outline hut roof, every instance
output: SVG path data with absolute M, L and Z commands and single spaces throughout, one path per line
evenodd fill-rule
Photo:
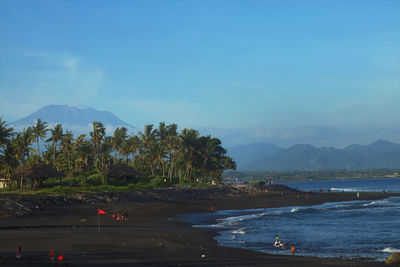
M 141 175 L 140 174 L 140 173 L 136 171 L 135 170 L 135 169 L 125 164 L 118 163 L 110 167 L 109 174 L 110 177 L 119 178 L 125 177 L 128 178 L 135 178 Z
M 25 169 L 24 170 L 24 177 L 32 178 L 34 179 L 41 178 L 60 177 L 64 177 L 65 175 L 52 167 L 48 165 L 41 163 L 35 163 L 35 164 Z M 20 175 L 22 171 L 20 167 L 18 171 Z

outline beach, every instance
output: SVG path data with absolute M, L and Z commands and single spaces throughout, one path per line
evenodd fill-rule
M 385 266 L 383 262 L 374 262 L 363 260 L 344 260 L 332 258 L 323 258 L 277 255 L 273 255 L 242 249 L 219 246 L 214 239 L 217 231 L 205 228 L 195 228 L 175 218 L 180 214 L 206 212 L 212 202 L 217 210 L 232 209 L 247 209 L 313 205 L 330 202 L 356 200 L 356 193 L 311 193 L 308 200 L 303 193 L 299 199 L 296 191 L 282 189 L 274 192 L 261 192 L 256 195 L 230 197 L 222 196 L 211 199 L 203 199 L 172 201 L 141 201 L 130 202 L 54 205 L 28 215 L 0 219 L 0 266 L 52 266 L 56 263 L 50 263 L 49 250 L 54 249 L 56 255 L 64 254 L 69 266 Z M 125 222 L 113 221 L 111 214 L 120 209 L 127 211 L 129 220 Z M 360 198 L 369 200 L 385 198 L 394 194 L 372 193 L 362 193 Z M 15 250 L 20 245 L 22 249 L 22 259 L 15 260 Z M 100 216 L 100 233 L 98 227 L 98 207 L 108 213 Z

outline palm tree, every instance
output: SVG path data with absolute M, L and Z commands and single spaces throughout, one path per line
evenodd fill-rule
M 127 137 L 127 128 L 123 127 L 117 127 L 114 132 L 114 135 L 112 139 L 112 148 L 114 152 L 114 164 L 116 161 L 116 153 L 121 150 L 121 146 Z
M 86 134 L 81 134 L 76 140 L 73 145 L 76 153 L 76 165 L 83 170 L 84 169 L 89 165 L 89 161 L 92 150 L 92 146 L 89 141 L 85 140 Z
M 181 135 L 182 141 L 182 151 L 186 169 L 185 172 L 185 179 L 190 180 L 191 180 L 193 172 L 193 168 L 196 158 L 196 154 L 198 151 L 198 142 L 199 134 L 197 130 L 191 129 L 186 129 L 186 128 L 182 131 Z
M 111 158 L 110 154 L 112 150 L 112 139 L 114 139 L 110 136 L 108 136 L 104 138 L 104 140 L 100 146 L 100 160 L 98 161 L 97 168 L 103 173 L 103 177 L 107 171 L 108 173 L 108 169 L 111 162 Z M 102 182 L 105 183 L 105 181 Z
M 119 152 L 123 157 L 123 159 L 125 159 L 127 164 L 129 163 L 129 159 L 132 154 L 132 166 L 136 165 L 135 164 L 136 156 L 138 152 L 140 149 L 140 140 L 138 136 L 134 135 L 135 136 L 131 136 L 127 139 L 122 142 Z
M 166 157 L 168 154 L 167 146 L 168 130 L 168 126 L 165 125 L 165 122 L 160 122 L 159 127 L 157 131 L 158 140 L 158 144 L 156 153 L 157 155 L 157 161 L 161 163 L 162 165 L 162 176 L 165 176 L 166 166 Z
M 71 169 L 71 163 L 70 156 L 72 152 L 73 144 L 72 146 L 73 140 L 73 135 L 71 131 L 66 130 L 66 131 L 65 135 L 62 136 L 61 141 L 62 151 L 63 151 L 65 155 L 67 160 L 68 170 L 69 172 Z
M 15 143 L 15 139 L 12 139 L 7 145 L 5 149 L 4 150 L 4 156 L 2 156 L 1 160 L 1 164 L 2 168 L 4 168 L 6 175 L 8 178 L 8 186 L 11 186 L 13 175 L 14 170 L 18 167 L 18 157 L 16 148 Z
M 135 135 L 128 138 L 129 144 L 129 154 L 132 154 L 132 166 L 135 166 L 135 161 L 137 157 L 137 155 L 140 150 L 141 143 L 139 137 Z
M 93 127 L 93 130 L 90 134 L 94 147 L 93 152 L 93 156 L 96 163 L 98 160 L 100 146 L 101 142 L 105 135 L 105 128 L 101 122 L 98 122 L 96 121 L 92 123 Z
M 24 186 L 23 185 L 24 173 L 24 169 L 26 158 L 29 158 L 29 152 L 33 149 L 30 147 L 34 139 L 32 132 L 32 128 L 28 127 L 27 129 L 24 129 L 22 133 L 18 133 L 15 140 L 16 155 L 21 162 L 22 164 L 22 170 L 20 183 L 20 187 Z
M 5 148 L 13 134 L 13 128 L 9 127 L 8 129 L 7 124 L 5 120 L 4 122 L 0 116 L 0 148 L 1 150 Z
M 50 129 L 51 135 L 51 137 L 45 141 L 48 142 L 52 142 L 53 156 L 53 168 L 55 168 L 56 153 L 57 147 L 58 142 L 62 139 L 63 135 L 63 131 L 62 126 L 61 124 L 56 124 L 54 127 L 54 129 Z
M 154 158 L 152 154 L 153 151 L 154 153 L 154 149 L 152 150 L 153 143 L 156 141 L 157 135 L 157 130 L 153 130 L 153 125 L 149 124 L 151 125 L 145 125 L 143 133 L 139 131 L 139 135 L 141 140 L 142 145 L 141 147 L 144 160 L 148 159 L 147 160 L 150 164 L 152 176 L 156 175 L 155 174 L 154 169 Z
M 178 136 L 177 128 L 178 128 L 177 124 L 171 124 L 167 126 L 166 147 L 166 151 L 168 154 L 168 167 L 169 165 L 168 174 L 169 181 L 172 182 L 173 170 L 175 166 L 175 161 L 176 157 L 179 152 L 180 144 L 180 139 Z
M 35 124 L 32 128 L 33 135 L 36 141 L 37 145 L 37 149 L 39 157 L 40 157 L 40 153 L 39 142 L 40 138 L 42 140 L 46 138 L 46 132 L 48 131 L 47 126 L 47 122 L 43 122 L 40 118 L 36 121 L 36 126 Z
M 226 151 L 221 145 L 221 141 L 217 138 L 213 138 L 212 139 L 210 135 L 206 136 L 199 137 L 199 142 L 200 146 L 199 149 L 200 157 L 202 161 L 201 174 L 202 172 L 202 179 L 205 183 L 207 180 L 207 176 L 211 174 L 211 172 L 219 168 L 219 163 L 226 152 Z

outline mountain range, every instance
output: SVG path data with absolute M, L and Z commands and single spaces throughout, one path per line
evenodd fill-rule
M 268 171 L 289 170 L 347 169 L 400 168 L 400 146 L 397 142 L 399 135 L 393 132 L 375 130 L 372 134 L 363 133 L 365 138 L 362 139 L 364 144 L 369 140 L 378 140 L 374 142 L 370 141 L 368 145 L 360 145 L 352 144 L 351 140 L 361 140 L 354 137 L 364 136 L 356 131 L 324 126 L 314 125 L 281 129 L 270 129 L 254 132 L 249 129 L 243 129 L 238 131 L 225 129 L 198 129 L 203 136 L 209 134 L 222 140 L 223 146 L 227 148 L 228 155 L 235 159 L 239 170 L 264 170 Z M 106 133 L 111 136 L 115 128 L 121 126 L 128 128 L 128 134 L 137 133 L 137 128 L 125 122 L 110 112 L 106 111 L 98 111 L 92 108 L 81 109 L 65 105 L 48 105 L 27 116 L 9 124 L 18 131 L 33 124 L 39 118 L 48 123 L 50 127 L 57 123 L 61 123 L 65 129 L 69 129 L 75 134 L 89 133 L 92 129 L 92 121 L 101 121 L 106 128 Z M 259 140 L 259 142 L 246 145 L 228 146 L 241 140 Z M 390 136 L 389 141 L 379 140 Z M 344 147 L 339 149 L 331 146 Z M 263 140 L 272 140 L 273 142 L 267 142 Z
M 238 170 L 257 170 L 270 171 L 293 170 L 311 170 L 334 169 L 346 169 L 359 170 L 383 168 L 400 168 L 400 144 L 393 143 L 388 141 L 378 140 L 369 145 L 351 145 L 341 149 L 329 147 L 323 147 L 317 148 L 311 145 L 303 144 L 298 144 L 285 149 L 269 144 L 253 144 L 245 146 L 239 146 L 228 149 L 228 154 L 234 158 L 238 165 Z M 253 152 L 257 149 L 257 153 Z M 255 148 L 260 147 L 260 149 Z

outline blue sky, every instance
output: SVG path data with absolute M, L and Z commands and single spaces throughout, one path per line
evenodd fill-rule
M 111 1 L 92 0 L 44 1 L 0 0 L 0 113 L 6 121 L 12 121 L 27 115 L 48 104 L 64 104 L 110 111 L 130 124 L 140 127 L 146 123 L 173 122 L 183 127 L 210 127 L 233 128 L 258 127 L 283 127 L 307 125 L 349 126 L 400 127 L 400 1 L 375 0 L 317 1 L 230 1 L 226 0 L 136 1 L 119 0 Z

